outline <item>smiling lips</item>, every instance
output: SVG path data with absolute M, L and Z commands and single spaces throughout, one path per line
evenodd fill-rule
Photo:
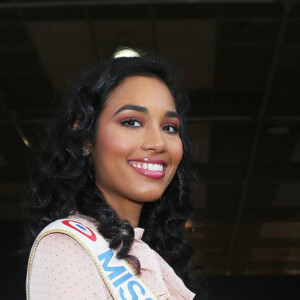
M 148 177 L 152 178 L 157 179 L 163 178 L 165 176 L 167 163 L 164 161 L 160 159 L 148 158 L 142 158 L 144 159 L 132 160 L 128 161 L 129 165 L 136 171 L 142 175 Z

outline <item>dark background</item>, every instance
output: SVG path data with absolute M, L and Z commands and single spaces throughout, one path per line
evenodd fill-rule
M 183 75 L 184 84 L 188 87 L 191 100 L 191 108 L 187 120 L 189 132 L 199 151 L 194 166 L 202 179 L 199 183 L 191 185 L 191 197 L 194 207 L 194 215 L 187 230 L 187 237 L 196 250 L 196 272 L 206 280 L 208 294 L 202 299 L 300 299 L 299 285 L 300 281 L 300 137 L 300 6 L 298 1 L 242 1 L 166 1 L 0 1 L 0 163 L 1 299 L 24 299 L 25 289 L 26 258 L 16 254 L 22 247 L 21 239 L 25 220 L 21 202 L 25 195 L 28 170 L 28 159 L 34 152 L 40 129 L 48 123 L 60 101 L 58 95 L 68 86 L 68 82 L 97 61 L 109 57 L 116 48 L 123 45 L 137 48 L 167 58 Z

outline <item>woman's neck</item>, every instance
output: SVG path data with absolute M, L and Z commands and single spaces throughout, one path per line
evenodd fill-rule
M 143 205 L 143 203 L 122 198 L 118 196 L 106 193 L 105 191 L 101 191 L 106 201 L 114 210 L 117 214 L 120 219 L 124 220 L 128 220 L 131 226 L 134 228 L 138 227 L 139 221 L 140 216 Z

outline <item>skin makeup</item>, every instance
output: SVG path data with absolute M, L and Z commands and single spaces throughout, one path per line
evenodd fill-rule
M 95 168 L 95 177 L 96 183 L 108 203 L 113 207 L 120 217 L 128 220 L 133 226 L 137 225 L 143 202 L 154 201 L 159 199 L 172 179 L 182 158 L 182 144 L 179 134 L 180 121 L 178 117 L 172 95 L 165 83 L 155 77 L 133 76 L 123 80 L 109 95 L 104 108 L 99 118 L 95 145 L 91 150 Z

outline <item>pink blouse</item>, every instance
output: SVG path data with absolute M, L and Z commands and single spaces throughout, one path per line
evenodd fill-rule
M 53 233 L 42 238 L 38 245 L 34 256 L 31 270 L 30 291 L 30 300 L 76 299 L 80 300 L 87 299 L 91 300 L 98 299 L 113 299 L 108 290 L 92 259 L 86 251 L 76 240 L 69 236 L 61 233 Z M 138 258 L 141 264 L 141 272 L 140 277 L 154 293 L 158 299 L 193 299 L 195 294 L 187 289 L 181 279 L 177 276 L 173 270 L 164 260 L 164 259 L 141 240 L 144 230 L 141 228 L 134 228 L 135 238 L 130 253 Z M 91 221 L 81 216 L 76 215 L 73 219 L 91 227 L 96 226 Z

